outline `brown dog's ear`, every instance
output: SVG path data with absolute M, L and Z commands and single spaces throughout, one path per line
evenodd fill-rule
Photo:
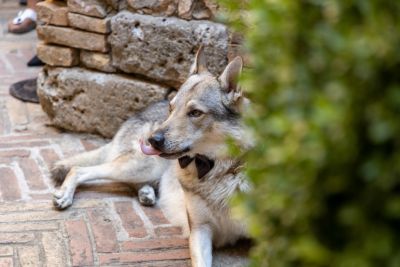
M 196 56 L 194 62 L 191 67 L 190 71 L 190 75 L 197 74 L 199 74 L 203 72 L 207 72 L 208 70 L 206 64 L 206 58 L 204 52 L 204 47 L 201 45 L 198 50 L 196 54 Z
M 243 61 L 241 57 L 237 56 L 229 63 L 221 75 L 220 74 L 219 81 L 221 82 L 221 86 L 224 91 L 228 93 L 233 91 L 236 92 L 241 90 L 238 86 L 238 79 L 243 67 Z

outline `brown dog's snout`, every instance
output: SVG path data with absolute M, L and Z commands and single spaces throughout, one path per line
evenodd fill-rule
M 165 146 L 164 145 L 165 140 L 164 133 L 160 131 L 156 131 L 158 132 L 153 133 L 151 137 L 148 140 L 148 141 L 153 147 L 154 148 L 158 150 L 163 150 L 161 149 Z

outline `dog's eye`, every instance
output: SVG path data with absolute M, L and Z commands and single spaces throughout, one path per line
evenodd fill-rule
M 202 111 L 195 109 L 196 110 L 191 110 L 193 111 L 188 112 L 188 116 L 191 117 L 200 117 L 203 113 Z

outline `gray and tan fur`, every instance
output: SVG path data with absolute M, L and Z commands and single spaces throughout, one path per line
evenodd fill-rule
M 147 184 L 159 185 L 160 196 L 159 203 L 170 221 L 183 227 L 184 233 L 189 234 L 191 257 L 193 266 L 212 266 L 212 245 L 217 247 L 233 243 L 242 237 L 247 237 L 246 228 L 242 221 L 235 220 L 232 216 L 228 203 L 233 194 L 238 191 L 246 191 L 250 188 L 245 176 L 241 172 L 241 161 L 228 155 L 226 142 L 227 136 L 246 151 L 251 145 L 242 126 L 240 115 L 246 103 L 236 82 L 242 68 L 242 60 L 238 57 L 233 60 L 218 78 L 208 72 L 202 49 L 199 49 L 189 77 L 171 101 L 158 103 L 148 108 L 138 115 L 130 119 L 124 124 L 110 143 L 94 151 L 85 153 L 57 162 L 52 170 L 52 178 L 63 185 L 54 194 L 54 205 L 61 209 L 71 206 L 76 187 L 85 182 L 95 179 L 108 179 L 136 184 L 145 184 L 139 191 L 139 201 L 144 204 L 154 204 L 155 199 L 153 187 Z M 213 161 L 214 166 L 200 179 L 194 160 L 186 167 L 182 168 L 177 159 L 185 156 L 194 157 L 199 154 Z M 143 145 L 149 151 L 160 154 L 150 156 L 144 154 Z M 146 138 L 145 145 L 140 140 Z

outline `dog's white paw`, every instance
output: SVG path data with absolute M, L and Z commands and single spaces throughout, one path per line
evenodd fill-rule
M 55 191 L 53 195 L 53 202 L 54 206 L 58 209 L 64 209 L 72 205 L 73 201 L 73 194 L 70 194 L 65 190 L 60 189 L 60 190 Z
M 143 205 L 147 206 L 151 206 L 155 205 L 156 201 L 156 197 L 155 193 L 154 188 L 149 185 L 145 185 L 139 189 L 138 194 L 139 202 Z

